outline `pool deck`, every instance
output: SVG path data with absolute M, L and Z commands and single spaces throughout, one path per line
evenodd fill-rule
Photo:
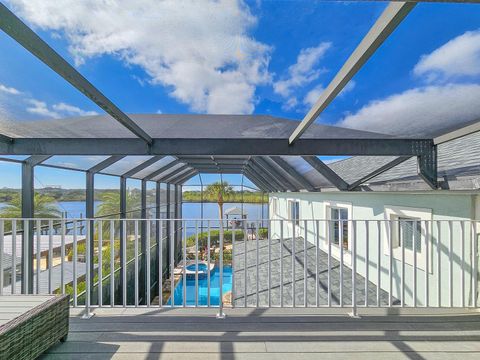
M 361 319 L 350 318 L 346 313 L 346 309 L 242 309 L 226 309 L 227 317 L 221 321 L 215 318 L 216 309 L 103 308 L 95 310 L 96 315 L 88 320 L 80 319 L 82 309 L 72 309 L 68 341 L 52 348 L 40 359 L 173 359 L 177 360 L 190 359 L 268 359 L 353 359 L 358 360 L 395 359 L 458 359 L 467 360 L 480 359 L 480 313 L 474 312 L 444 309 L 392 309 L 397 315 L 385 315 L 386 309 L 361 309 Z

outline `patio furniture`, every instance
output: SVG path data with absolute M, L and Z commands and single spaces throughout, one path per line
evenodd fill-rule
M 0 297 L 0 359 L 16 360 L 19 359 L 35 359 L 53 345 L 59 341 L 65 341 L 67 337 L 69 324 L 69 295 L 63 295 L 59 296 L 53 295 L 6 295 Z

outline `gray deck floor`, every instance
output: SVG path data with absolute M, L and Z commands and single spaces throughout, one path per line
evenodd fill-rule
M 268 240 L 258 240 L 258 303 L 260 307 L 267 307 L 269 303 L 269 268 L 270 270 L 270 302 L 272 306 L 278 306 L 282 303 L 280 295 L 283 290 L 283 306 L 293 306 L 292 261 L 292 239 L 284 239 L 282 251 L 279 239 L 271 239 L 270 258 L 268 248 Z M 245 242 L 242 240 L 235 243 L 234 283 L 235 303 L 237 307 L 245 306 L 245 292 L 247 296 L 247 306 L 257 306 L 257 243 L 254 239 L 247 241 L 246 257 L 247 269 L 245 280 Z M 316 274 L 316 247 L 307 241 L 305 254 L 303 239 L 297 238 L 295 242 L 295 306 L 316 306 L 317 279 Z M 331 280 L 331 305 L 352 305 L 352 273 L 350 268 L 345 265 L 341 267 L 340 262 L 332 257 L 330 274 Z M 318 306 L 324 306 L 328 304 L 328 254 L 319 249 L 318 256 Z M 356 273 L 355 281 L 357 305 L 365 305 L 365 278 Z M 377 286 L 369 281 L 367 287 L 368 304 L 377 305 Z M 380 302 L 383 307 L 388 304 L 388 293 L 380 289 Z M 343 284 L 342 291 L 340 291 L 341 277 L 343 275 Z M 394 305 L 399 303 L 397 299 L 391 298 Z M 305 288 L 307 296 L 304 296 Z M 245 291 L 245 281 L 247 286 Z
M 480 313 L 450 313 L 443 309 L 433 309 L 426 315 L 413 315 L 414 309 L 396 309 L 403 315 L 382 315 L 379 309 L 364 309 L 361 319 L 354 319 L 345 315 L 345 309 L 330 309 L 325 316 L 325 310 L 311 309 L 227 309 L 227 319 L 215 320 L 215 309 L 104 309 L 96 309 L 96 315 L 87 321 L 79 318 L 77 309 L 72 309 L 70 332 L 67 342 L 54 346 L 42 359 L 218 359 L 382 359 L 480 359 Z

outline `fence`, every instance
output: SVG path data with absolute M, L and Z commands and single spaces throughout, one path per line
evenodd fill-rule
M 22 281 L 32 281 L 34 293 L 70 293 L 72 306 L 85 306 L 88 314 L 90 308 L 106 306 L 117 307 L 219 307 L 222 315 L 222 306 L 243 307 L 346 307 L 354 312 L 361 307 L 478 307 L 478 222 L 453 220 L 426 221 L 413 219 L 391 220 L 293 220 L 223 221 L 198 219 L 62 219 L 57 230 L 53 219 L 0 219 L 0 294 L 20 293 Z M 26 274 L 27 242 L 33 240 L 33 274 Z

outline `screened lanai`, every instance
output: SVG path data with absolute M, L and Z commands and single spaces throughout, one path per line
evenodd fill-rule
M 20 211 L 0 219 L 0 295 L 63 297 L 71 308 L 70 329 L 73 337 L 47 354 L 47 358 L 117 357 L 196 357 L 233 357 L 244 351 L 244 358 L 284 357 L 301 358 L 371 356 L 385 357 L 434 358 L 442 355 L 478 358 L 480 330 L 478 323 L 478 263 L 480 142 L 478 1 L 321 1 L 313 2 L 205 1 L 82 2 L 9 0 L 0 6 L 0 164 L 15 164 L 17 172 L 0 173 L 0 177 L 17 180 L 21 186 L 4 189 L 14 194 L 5 205 Z M 79 216 L 43 216 L 40 211 L 51 205 L 35 195 L 61 187 L 71 173 L 81 182 L 79 197 L 86 210 Z M 110 180 L 111 213 L 97 213 L 97 199 L 107 176 Z M 42 183 L 36 176 L 46 169 L 68 174 Z M 194 217 L 183 212 L 189 191 L 198 205 Z M 251 194 L 261 210 L 256 213 L 245 207 Z M 6 310 L 1 310 L 0 333 Z
M 441 124 L 413 132 L 406 130 L 397 135 L 313 123 L 347 85 L 367 61 L 415 7 L 416 2 L 393 2 L 386 6 L 363 38 L 301 121 L 264 115 L 150 114 L 127 114 L 48 44 L 5 5 L 0 6 L 0 27 L 5 33 L 67 82 L 101 108 L 106 114 L 44 120 L 0 119 L 0 160 L 22 163 L 22 218 L 33 218 L 34 168 L 40 166 L 83 171 L 86 175 L 86 218 L 94 217 L 95 174 L 113 175 L 120 177 L 120 213 L 125 214 L 125 202 L 126 182 L 128 178 L 142 180 L 142 219 L 146 213 L 146 190 L 148 182 L 156 183 L 157 194 L 161 193 L 161 184 L 168 184 L 166 193 L 179 201 L 181 192 L 180 186 L 196 175 L 204 173 L 241 174 L 264 192 L 320 191 L 325 188 L 334 188 L 343 191 L 361 190 L 361 185 L 408 161 L 415 166 L 407 169 L 407 176 L 419 176 L 430 189 L 438 189 L 437 167 L 438 145 L 478 131 L 478 121 L 473 119 L 454 126 Z M 355 174 L 339 175 L 342 170 L 326 164 L 324 160 L 327 156 L 363 158 L 369 165 L 362 165 Z M 166 211 L 176 217 L 181 216 L 177 205 L 174 212 Z

